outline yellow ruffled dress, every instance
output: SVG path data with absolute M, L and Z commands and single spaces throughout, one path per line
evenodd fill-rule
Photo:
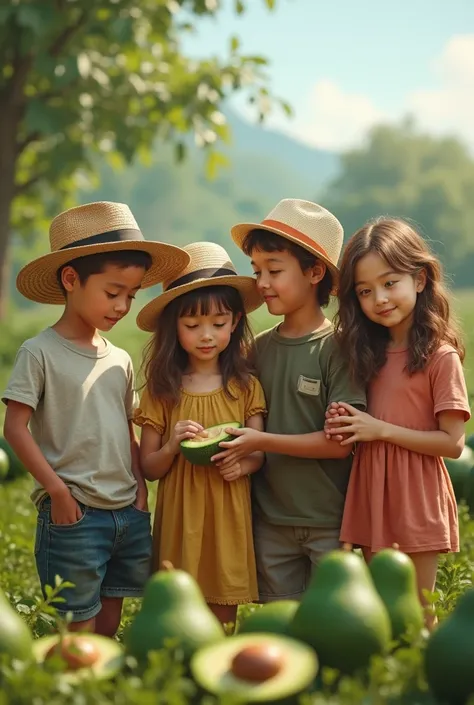
M 227 605 L 244 604 L 258 599 L 251 519 L 250 480 L 248 476 L 229 482 L 222 479 L 216 466 L 194 466 L 179 452 L 167 474 L 159 481 L 153 531 L 154 567 L 156 571 L 163 560 L 169 560 L 174 566 L 190 573 L 197 581 L 208 603 Z M 205 393 L 192 393 L 182 389 L 179 405 L 175 406 L 155 400 L 145 391 L 135 412 L 134 421 L 138 426 L 151 425 L 162 437 L 162 444 L 166 443 L 177 422 L 188 419 L 199 422 L 205 428 L 228 421 L 238 421 L 243 425 L 253 415 L 265 412 L 265 401 L 262 387 L 256 378 L 252 378 L 245 393 L 233 383 L 229 387 L 236 399 L 231 399 L 221 388 Z

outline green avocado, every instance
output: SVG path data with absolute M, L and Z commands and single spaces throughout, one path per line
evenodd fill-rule
M 239 628 L 239 634 L 256 633 L 268 633 L 288 635 L 290 625 L 299 606 L 299 602 L 295 600 L 277 600 L 256 608 L 246 617 L 242 621 Z
M 147 582 L 140 611 L 125 634 L 125 645 L 127 653 L 136 658 L 139 663 L 146 665 L 149 652 L 163 648 L 170 641 L 181 648 L 186 662 L 199 647 L 224 639 L 225 635 L 221 624 L 208 607 L 196 581 L 185 571 L 172 569 L 155 572 Z
M 456 498 L 458 502 L 466 498 L 469 492 L 468 481 L 471 469 L 474 467 L 474 451 L 466 444 L 460 456 L 458 459 L 444 458 L 446 467 L 450 476 Z
M 181 452 L 188 461 L 195 465 L 205 466 L 211 464 L 211 457 L 224 449 L 219 447 L 219 443 L 223 441 L 228 441 L 234 438 L 232 435 L 225 433 L 225 428 L 241 428 L 240 422 L 227 422 L 204 429 L 207 434 L 205 437 L 185 440 L 180 443 Z
M 392 636 L 394 640 L 410 640 L 418 636 L 424 625 L 423 611 L 418 596 L 416 574 L 413 562 L 410 557 L 398 550 L 392 548 L 380 551 L 370 561 L 369 568 L 375 587 L 381 598 L 387 610 L 392 625 Z
M 0 589 L 0 655 L 6 654 L 12 658 L 23 660 L 27 660 L 31 658 L 32 652 L 33 639 L 28 627 L 17 612 L 13 608 L 2 591 Z
M 313 650 L 305 644 L 285 636 L 273 634 L 247 634 L 230 637 L 219 643 L 204 647 L 197 651 L 191 661 L 191 671 L 194 679 L 201 688 L 208 693 L 229 702 L 242 704 L 297 702 L 297 697 L 312 685 L 318 670 L 318 660 Z
M 102 680 L 114 677 L 122 667 L 124 660 L 122 647 L 118 642 L 109 638 L 95 634 L 83 632 L 66 634 L 63 638 L 56 634 L 56 635 L 42 637 L 34 642 L 33 651 L 37 662 L 47 665 L 51 661 L 62 661 L 66 670 L 60 676 L 65 682 L 75 683 L 85 678 L 91 677 Z
M 27 470 L 26 469 L 4 437 L 0 436 L 0 448 L 5 452 L 8 457 L 9 461 L 9 471 L 7 477 L 8 480 L 11 480 L 26 474 Z
M 0 483 L 4 481 L 8 474 L 10 464 L 9 459 L 7 455 L 4 450 L 0 448 Z
M 433 693 L 439 702 L 451 705 L 463 705 L 474 693 L 474 590 L 470 589 L 461 596 L 454 610 L 436 629 L 429 638 L 425 653 L 425 667 L 428 683 Z
M 348 674 L 367 668 L 372 656 L 387 651 L 391 640 L 391 632 L 390 621 L 385 607 L 373 584 L 367 566 L 361 557 L 354 553 L 341 550 L 337 550 L 328 553 L 322 558 L 314 573 L 310 584 L 303 596 L 290 629 L 290 635 L 310 645 L 315 649 L 321 665 L 332 667 Z

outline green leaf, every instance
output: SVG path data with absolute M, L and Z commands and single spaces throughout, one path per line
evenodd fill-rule
M 234 35 L 234 36 L 231 37 L 231 52 L 234 53 L 239 49 L 240 45 L 240 41 L 238 37 Z
M 187 150 L 186 145 L 182 142 L 178 142 L 175 146 L 175 158 L 178 163 L 181 163 L 185 158 Z
M 16 12 L 16 19 L 19 25 L 32 30 L 35 35 L 40 37 L 46 32 L 47 32 L 55 16 L 53 8 L 45 4 L 28 4 L 22 3 Z
M 235 0 L 235 5 L 234 3 L 235 11 L 238 15 L 242 14 L 245 10 L 245 6 L 242 0 Z
M 265 0 L 266 2 L 267 7 L 271 10 L 273 10 L 275 6 L 275 0 Z
M 217 176 L 220 169 L 224 167 L 228 167 L 230 163 L 228 157 L 219 152 L 213 150 L 208 152 L 205 164 L 205 169 L 206 175 L 209 180 L 214 180 Z

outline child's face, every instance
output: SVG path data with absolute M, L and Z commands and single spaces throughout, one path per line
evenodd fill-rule
M 63 277 L 63 281 L 68 293 L 68 304 L 87 325 L 102 331 L 109 331 L 129 312 L 132 301 L 140 287 L 146 270 L 141 267 L 131 266 L 123 268 L 113 264 L 106 264 L 103 272 L 91 275 L 83 285 L 73 268 L 66 268 Z
M 253 267 L 257 282 L 257 286 L 264 299 L 270 313 L 274 315 L 289 315 L 308 305 L 309 301 L 316 302 L 315 293 L 315 286 L 324 276 L 326 270 L 324 264 L 318 261 L 314 267 L 303 272 L 297 258 L 291 253 L 287 251 L 280 251 L 268 252 L 254 249 L 251 255 Z
M 177 328 L 178 339 L 182 347 L 188 355 L 191 361 L 216 361 L 220 353 L 226 349 L 229 344 L 232 334 L 239 320 L 231 312 L 219 310 L 213 305 L 208 315 L 184 315 L 178 319 Z
M 406 273 L 395 272 L 384 259 L 374 252 L 370 252 L 359 260 L 355 268 L 354 280 L 356 293 L 362 310 L 366 317 L 378 324 L 391 329 L 393 334 L 397 328 L 404 327 L 408 330 L 411 325 L 413 312 L 415 307 L 418 293 L 422 291 L 425 285 L 425 274 L 423 270 L 416 276 Z

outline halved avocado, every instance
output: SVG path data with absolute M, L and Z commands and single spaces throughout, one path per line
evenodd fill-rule
M 199 465 L 203 466 L 211 464 L 211 457 L 224 449 L 219 447 L 219 442 L 231 440 L 235 437 L 224 432 L 226 428 L 241 428 L 240 422 L 227 422 L 221 424 L 209 427 L 205 429 L 207 435 L 182 441 L 180 445 L 181 451 L 185 458 L 194 465 Z
M 318 662 L 315 652 L 305 644 L 281 635 L 269 634 L 248 634 L 231 637 L 221 642 L 204 647 L 195 654 L 191 661 L 191 672 L 197 684 L 208 693 L 217 697 L 230 696 L 233 702 L 245 704 L 264 703 L 280 703 L 291 699 L 305 691 L 314 682 L 318 669 Z
M 254 608 L 253 612 L 243 619 L 239 628 L 239 634 L 258 633 L 269 633 L 287 635 L 290 625 L 299 606 L 299 602 L 295 600 L 278 600 Z
M 64 636 L 62 643 L 59 635 L 41 637 L 33 643 L 33 653 L 38 663 L 46 664 L 50 660 L 65 662 L 66 671 L 61 674 L 61 678 L 70 683 L 74 683 L 91 676 L 97 679 L 108 679 L 116 675 L 121 668 L 124 660 L 122 647 L 118 642 L 103 636 L 83 632 L 85 633 L 71 633 Z

